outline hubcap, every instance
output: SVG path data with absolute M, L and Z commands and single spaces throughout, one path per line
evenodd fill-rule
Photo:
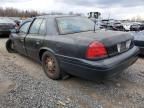
M 52 57 L 46 57 L 46 61 L 45 61 L 48 72 L 53 73 L 57 72 L 56 71 L 55 63 Z

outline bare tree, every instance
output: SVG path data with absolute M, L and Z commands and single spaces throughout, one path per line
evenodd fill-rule
M 5 17 L 32 17 L 40 15 L 41 14 L 36 11 L 27 11 L 29 10 L 21 11 L 20 10 L 13 8 L 4 8 L 6 9 L 0 8 L 0 16 Z

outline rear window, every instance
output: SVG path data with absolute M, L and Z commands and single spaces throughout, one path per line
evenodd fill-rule
M 94 22 L 87 18 L 83 17 L 64 17 L 60 18 L 56 18 L 57 21 L 60 34 L 65 34 L 76 33 L 89 31 L 93 31 L 94 29 Z

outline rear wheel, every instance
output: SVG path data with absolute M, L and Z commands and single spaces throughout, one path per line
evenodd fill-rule
M 9 53 L 14 53 L 15 52 L 14 49 L 14 45 L 13 41 L 9 40 L 6 42 L 6 48 Z
M 59 64 L 55 56 L 51 53 L 47 51 L 43 54 L 42 59 L 42 64 L 44 71 L 48 77 L 54 80 L 57 80 L 62 78 L 62 72 L 61 74 Z

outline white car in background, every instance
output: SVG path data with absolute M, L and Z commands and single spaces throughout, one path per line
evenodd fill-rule
M 131 28 L 132 23 L 122 23 L 123 27 L 124 27 L 125 31 L 130 31 L 130 26 Z

